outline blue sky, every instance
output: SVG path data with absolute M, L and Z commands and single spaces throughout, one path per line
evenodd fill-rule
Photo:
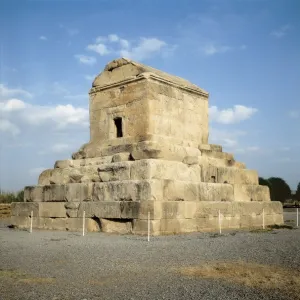
M 300 55 L 300 2 L 296 0 L 187 0 L 183 1 L 139 0 L 97 0 L 1 0 L 0 11 L 0 188 L 8 190 L 19 190 L 25 185 L 35 185 L 39 174 L 43 169 L 52 168 L 56 160 L 67 158 L 89 139 L 88 108 L 88 94 L 93 78 L 101 72 L 106 63 L 118 57 L 125 56 L 187 79 L 210 92 L 210 142 L 223 145 L 225 151 L 234 153 L 237 160 L 245 162 L 248 168 L 258 170 L 260 177 L 278 176 L 284 178 L 294 190 L 300 179 Z

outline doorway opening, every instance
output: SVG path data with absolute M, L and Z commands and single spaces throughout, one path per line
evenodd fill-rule
M 115 119 L 114 117 L 114 122 L 116 129 L 116 137 L 118 138 L 123 137 L 122 119 L 121 117 L 116 117 Z

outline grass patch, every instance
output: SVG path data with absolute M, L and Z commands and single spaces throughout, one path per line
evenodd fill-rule
M 66 238 L 51 238 L 50 241 L 61 241 L 68 240 Z
M 293 226 L 285 224 L 277 225 L 279 224 L 275 224 L 273 225 L 269 225 L 268 228 L 275 229 L 293 229 Z
M 0 203 L 0 219 L 6 218 L 10 217 L 11 213 L 11 211 L 10 204 L 4 204 Z
M 47 277 L 32 277 L 29 275 L 21 272 L 17 270 L 9 269 L 8 270 L 0 269 L 0 278 L 12 280 L 16 283 L 36 284 L 46 284 L 53 283 L 55 280 L 55 278 Z
M 289 299 L 300 299 L 300 271 L 296 270 L 282 268 L 274 266 L 251 263 L 239 262 L 211 262 L 197 267 L 187 267 L 179 270 L 180 274 L 190 277 L 206 279 L 218 279 L 254 288 L 272 290 L 277 289 L 290 297 Z
M 11 269 L 3 270 L 5 269 L 0 269 L 0 278 L 1 278 L 18 279 L 24 277 L 24 274 L 19 272 L 19 271 Z
M 272 231 L 272 229 L 267 227 L 268 228 L 262 229 L 264 228 L 258 228 L 250 230 L 251 233 L 264 233 Z
M 48 278 L 40 277 L 36 277 L 34 278 L 24 278 L 19 280 L 19 282 L 29 284 L 46 284 L 53 283 L 55 280 L 55 278 Z

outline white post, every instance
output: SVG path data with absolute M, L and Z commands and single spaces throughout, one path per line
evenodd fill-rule
M 299 227 L 299 220 L 298 207 L 296 210 L 297 215 L 296 220 L 296 226 Z
M 264 209 L 263 210 L 262 214 L 263 220 L 263 229 L 265 229 L 265 222 Z
M 219 230 L 220 236 L 222 234 L 221 223 L 221 214 L 219 209 Z
M 150 240 L 150 212 L 148 212 L 148 243 Z
M 31 215 L 30 224 L 30 231 L 28 232 L 32 233 L 33 221 L 33 211 L 31 211 Z
M 85 234 L 85 211 L 83 211 L 83 229 L 82 236 L 86 235 Z

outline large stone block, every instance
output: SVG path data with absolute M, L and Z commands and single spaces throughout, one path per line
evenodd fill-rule
M 233 202 L 232 205 L 232 209 L 233 207 L 232 213 L 233 215 L 246 216 L 252 214 L 258 215 L 262 214 L 263 208 L 263 203 L 261 202 Z
M 131 153 L 132 157 L 136 160 L 149 159 L 156 159 L 174 161 L 182 161 L 187 156 L 198 156 L 202 154 L 199 149 L 192 147 L 183 146 L 170 143 L 167 143 L 163 141 L 159 142 L 154 140 L 155 141 L 147 141 L 138 143 Z M 157 139 L 159 138 L 153 135 L 152 139 Z
M 209 183 L 201 182 L 199 185 L 199 200 L 202 201 L 234 201 L 234 193 L 232 185 L 228 184 L 214 183 Z
M 100 179 L 101 182 L 115 181 L 120 180 L 129 180 L 130 178 L 130 167 L 132 163 L 133 162 L 114 162 L 116 163 L 104 164 L 99 166 L 98 168 L 98 172 Z
M 68 230 L 67 221 L 68 223 L 69 218 L 44 218 L 44 228 L 50 230 Z
M 39 185 L 49 185 L 50 183 L 50 177 L 51 179 L 53 169 L 48 169 L 44 171 L 39 175 L 38 184 Z
M 219 210 L 222 215 L 232 215 L 233 209 L 232 203 L 230 202 L 198 202 L 196 206 L 196 209 L 193 217 L 197 219 L 198 218 L 203 218 L 218 217 L 219 215 Z
M 111 220 L 107 219 L 102 219 L 100 220 L 101 224 L 101 229 L 103 232 L 112 233 L 127 234 L 132 232 L 132 221 Z
M 133 234 L 146 235 L 148 232 L 148 220 L 147 220 L 138 219 L 133 221 L 133 227 L 132 232 Z M 150 220 L 150 234 L 153 235 L 158 235 L 161 233 L 160 228 L 160 220 Z
M 66 201 L 66 192 L 67 186 L 63 184 L 58 184 L 56 185 L 46 185 L 41 188 L 43 188 L 43 192 L 44 198 L 43 196 L 43 201 L 55 201 L 53 202 L 62 201 Z
M 269 189 L 267 186 L 255 185 L 251 185 L 235 184 L 234 187 L 234 195 L 235 201 L 270 201 L 270 196 Z
M 23 216 L 13 215 L 10 217 L 10 221 L 12 225 L 16 226 L 21 229 L 29 229 L 30 225 L 30 217 L 26 216 Z
M 44 201 L 44 195 L 43 186 L 28 186 L 24 188 L 24 202 L 39 202 Z
M 164 201 L 184 201 L 185 199 L 185 194 L 184 196 L 185 188 L 185 182 L 181 181 L 168 180 L 164 180 L 163 183 L 164 183 L 163 190 L 163 197 Z
M 127 161 L 131 160 L 131 154 L 128 152 L 123 152 L 125 153 L 121 153 L 115 154 L 112 158 L 112 162 L 120 162 Z
M 226 161 L 230 160 L 234 160 L 234 158 L 232 154 L 219 151 L 209 150 L 204 150 L 204 148 L 201 152 L 203 156 L 211 157 L 221 159 L 228 160 Z
M 239 184 L 243 184 L 254 185 L 258 184 L 258 176 L 256 171 L 252 170 L 241 169 L 235 168 L 223 168 L 219 167 L 217 173 L 217 182 L 222 183 Z
M 93 197 L 93 201 L 137 201 L 158 200 L 163 200 L 162 185 L 162 181 L 156 180 L 132 180 L 124 181 L 117 181 L 97 183 L 94 184 Z
M 83 212 L 85 211 L 86 218 L 87 217 L 93 217 L 104 218 L 102 217 L 117 219 L 121 218 L 121 213 L 120 202 L 116 201 L 112 202 L 113 201 L 107 201 L 103 202 L 84 202 L 79 205 L 78 212 L 78 217 L 83 217 Z
M 66 213 L 65 203 L 63 202 L 42 202 L 40 203 L 39 204 L 39 217 L 49 218 L 64 218 L 67 216 Z
M 176 218 L 185 218 L 189 219 L 194 218 L 196 209 L 197 202 L 173 201 L 164 202 L 158 201 L 142 201 L 139 206 L 138 215 L 138 219 L 144 220 L 148 219 L 148 213 L 150 213 L 150 219 L 153 220 Z
M 266 202 L 262 203 L 265 213 L 270 214 L 283 214 L 283 206 L 281 202 L 277 201 L 269 201 L 271 202 Z
M 28 217 L 32 214 L 30 213 L 33 212 L 33 216 L 39 216 L 39 203 L 27 202 L 13 202 L 11 205 L 11 215 L 13 216 L 17 216 Z
M 158 160 L 149 159 L 145 160 L 142 160 L 134 162 L 131 167 L 131 179 L 161 179 L 178 180 L 196 182 L 200 182 L 200 166 L 196 165 L 189 166 L 181 162 L 174 162 L 163 160 Z
M 66 168 L 73 167 L 73 160 L 71 159 L 67 159 L 69 160 L 59 160 L 55 162 L 54 167 L 55 168 Z
M 94 183 L 72 183 L 74 184 L 70 184 L 66 185 L 65 196 L 65 200 L 69 202 L 71 202 L 90 201 L 92 198 L 94 186 Z

